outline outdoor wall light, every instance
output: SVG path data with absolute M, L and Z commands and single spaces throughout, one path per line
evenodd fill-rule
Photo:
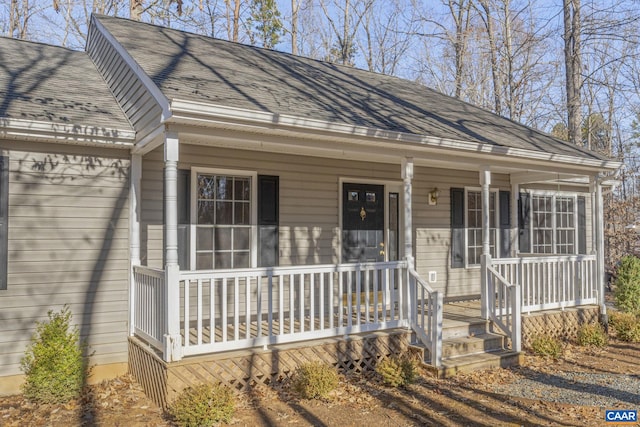
M 439 197 L 440 191 L 437 189 L 439 188 L 435 188 L 429 192 L 428 203 L 430 205 L 437 205 L 438 195 Z

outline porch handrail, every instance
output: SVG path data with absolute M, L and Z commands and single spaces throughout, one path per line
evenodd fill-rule
M 134 283 L 132 284 L 134 292 L 134 297 L 133 330 L 135 334 L 141 337 L 158 349 L 162 349 L 163 345 L 163 338 L 165 334 L 166 316 L 165 310 L 166 304 L 166 296 L 165 275 L 164 270 L 141 266 L 133 266 L 133 273 Z
M 443 296 L 442 292 L 436 291 L 426 282 L 419 275 L 413 268 L 409 267 L 408 269 L 411 300 L 411 325 L 417 337 L 421 342 L 429 350 L 431 366 L 440 367 L 442 363 L 442 335 L 443 313 Z
M 391 262 L 267 267 L 225 270 L 181 271 L 179 275 L 180 299 L 180 328 L 183 336 L 182 355 L 186 356 L 211 352 L 224 351 L 360 333 L 409 326 L 409 315 L 406 261 Z
M 528 313 L 536 311 L 570 307 L 597 303 L 598 292 L 596 266 L 597 260 L 595 255 L 561 255 L 559 256 L 551 256 L 491 259 L 491 267 L 505 280 L 509 283 L 518 283 L 521 287 L 522 296 L 521 307 L 522 311 Z
M 521 352 L 521 288 L 519 284 L 515 283 L 511 283 L 489 264 L 487 267 L 487 274 L 488 296 L 495 296 L 495 300 L 489 299 L 489 315 L 491 320 L 505 333 L 511 338 L 512 351 Z

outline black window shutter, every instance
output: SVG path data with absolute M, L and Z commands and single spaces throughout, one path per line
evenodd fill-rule
M 259 243 L 258 264 L 261 267 L 278 266 L 279 260 L 279 177 L 260 175 L 258 178 L 258 239 Z
M 500 257 L 505 258 L 510 256 L 511 248 L 511 240 L 510 236 L 511 222 L 511 195 L 509 191 L 499 191 L 499 198 L 500 234 Z
M 9 196 L 9 158 L 5 156 L 0 156 L 0 290 L 7 290 L 8 274 L 8 214 L 9 208 L 8 204 Z
M 464 189 L 460 188 L 451 188 L 450 191 L 451 217 L 451 268 L 459 268 L 464 267 L 465 253 L 464 235 L 465 231 L 464 226 Z
M 518 204 L 518 220 L 519 252 L 524 253 L 531 253 L 530 234 L 530 196 L 526 193 L 520 193 Z
M 178 263 L 181 270 L 190 270 L 190 197 L 191 175 L 190 170 L 178 169 L 177 183 L 178 229 Z
M 578 196 L 577 199 L 578 221 L 577 220 L 578 230 L 578 254 L 587 254 L 586 227 L 586 202 L 584 196 Z

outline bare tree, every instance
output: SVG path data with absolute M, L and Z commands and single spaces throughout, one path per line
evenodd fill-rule
M 563 0 L 564 48 L 566 79 L 567 126 L 569 142 L 579 145 L 581 142 L 581 132 L 582 112 L 581 95 L 582 81 L 581 24 L 580 12 L 581 10 L 580 0 Z

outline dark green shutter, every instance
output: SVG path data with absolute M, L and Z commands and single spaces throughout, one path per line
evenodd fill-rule
M 181 270 L 190 270 L 190 196 L 191 178 L 190 170 L 179 169 L 177 177 L 177 195 L 178 217 L 178 262 Z
M 0 290 L 7 290 L 8 272 L 8 217 L 9 183 L 9 158 L 5 156 L 0 156 Z
M 530 196 L 526 193 L 520 193 L 518 204 L 518 221 L 519 253 L 531 253 L 530 230 Z
M 578 229 L 578 254 L 587 254 L 586 227 L 586 202 L 584 196 L 577 196 L 577 203 L 578 219 L 577 223 Z
M 260 175 L 258 178 L 258 237 L 259 241 L 258 264 L 261 267 L 278 266 L 279 260 L 279 177 L 275 176 L 266 176 Z
M 500 257 L 505 258 L 510 256 L 511 248 L 511 240 L 510 236 L 511 232 L 511 210 L 510 206 L 511 202 L 511 196 L 509 191 L 499 191 L 499 200 L 500 240 Z
M 464 235 L 465 231 L 464 224 L 464 189 L 460 188 L 451 188 L 450 191 L 451 217 L 451 268 L 459 268 L 464 267 L 465 253 L 465 243 Z

